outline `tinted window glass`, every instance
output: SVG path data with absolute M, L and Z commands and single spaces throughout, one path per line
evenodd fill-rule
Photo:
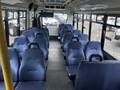
M 108 17 L 107 24 L 115 25 L 115 17 Z
M 101 15 L 98 15 L 97 18 L 97 22 L 103 23 L 103 17 L 105 16 Z
M 96 21 L 96 15 L 92 15 L 92 21 Z
M 117 18 L 117 20 L 116 25 L 120 26 L 120 18 Z
M 104 50 L 117 59 L 120 60 L 120 29 L 118 28 L 112 27 L 109 29 L 107 29 L 105 42 L 104 49 Z

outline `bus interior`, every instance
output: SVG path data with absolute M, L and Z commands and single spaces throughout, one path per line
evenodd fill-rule
M 0 90 L 120 90 L 120 0 L 0 0 L 0 62 Z

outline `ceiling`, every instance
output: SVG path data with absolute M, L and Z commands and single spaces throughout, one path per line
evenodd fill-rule
M 84 11 L 91 12 L 95 12 L 99 11 L 104 12 L 116 12 L 114 11 L 119 12 L 120 10 L 120 0 L 1 0 L 1 1 L 4 7 L 5 6 L 9 6 L 14 7 L 25 8 L 27 9 L 29 4 L 32 2 L 38 5 L 39 6 L 39 10 L 52 10 L 56 11 L 71 12 L 71 13 L 74 12 L 80 12 L 80 11 L 84 12 L 82 11 L 86 12 Z

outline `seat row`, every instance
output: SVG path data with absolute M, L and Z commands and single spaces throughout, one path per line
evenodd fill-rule
M 75 85 L 75 90 L 118 90 L 120 89 L 119 84 L 120 86 L 120 77 L 117 76 L 119 75 L 120 75 L 119 71 L 120 67 L 119 65 L 120 63 L 119 61 L 109 60 L 104 60 L 104 57 L 102 52 L 101 45 L 99 42 L 95 41 L 89 41 L 87 35 L 83 34 L 79 31 L 78 30 L 74 30 L 72 25 L 64 24 L 60 24 L 59 28 L 59 32 L 58 33 L 62 48 L 63 49 L 66 62 L 66 67 L 68 75 L 70 78 L 70 79 L 74 81 Z M 116 74 L 118 75 L 116 76 L 114 76 L 113 71 Z M 113 81 L 113 86 L 112 84 Z M 111 87 L 108 86 L 110 85 Z M 71 28 L 72 26 L 72 30 Z M 70 28 L 67 28 L 68 27 Z
M 74 30 L 73 26 L 68 24 L 60 24 L 59 26 L 59 30 L 60 30 L 58 34 L 60 36 L 60 40 L 62 48 L 64 52 L 64 55 L 66 62 L 67 71 L 70 78 L 71 79 L 73 78 L 74 80 L 76 73 L 76 71 L 80 62 L 83 61 L 87 60 L 88 61 L 92 61 L 93 59 L 96 60 L 103 60 L 103 55 L 101 47 L 101 44 L 99 42 L 95 41 L 89 41 L 88 36 L 86 34 L 82 34 L 79 30 Z
M 9 47 L 8 49 L 9 53 L 10 61 L 11 68 L 13 81 L 14 83 L 15 90 L 45 90 L 46 71 L 47 69 L 48 54 L 49 42 L 49 31 L 48 33 L 47 28 L 39 29 L 40 28 L 31 27 L 33 28 L 29 28 L 27 32 L 26 30 L 21 36 L 15 38 L 13 45 L 13 47 Z M 4 82 L 2 74 L 2 70 L 0 66 L 0 90 L 5 90 Z

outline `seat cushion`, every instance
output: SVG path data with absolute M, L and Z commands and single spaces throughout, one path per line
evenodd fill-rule
M 18 81 L 18 73 L 19 69 L 18 71 L 19 67 L 19 63 L 20 65 L 17 53 L 15 49 L 13 48 L 8 48 L 9 57 L 10 61 L 11 70 L 12 76 L 12 78 L 14 82 Z M 0 81 L 1 81 L 5 80 L 3 78 L 2 72 L 2 68 L 0 64 Z
M 40 81 L 33 81 L 29 82 L 19 82 L 15 90 L 45 90 L 45 83 Z
M 5 90 L 5 87 L 4 82 L 0 82 L 0 90 Z
M 5 86 L 4 82 L 0 82 L 0 90 L 5 90 Z M 14 84 L 14 88 L 17 84 L 17 82 L 12 83 Z

